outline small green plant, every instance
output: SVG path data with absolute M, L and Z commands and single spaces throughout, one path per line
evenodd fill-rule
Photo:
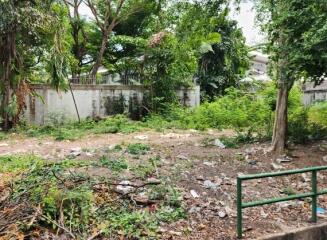
M 105 156 L 104 156 L 100 158 L 100 162 L 101 166 L 106 167 L 114 171 L 118 171 L 118 172 L 123 170 L 128 169 L 128 164 L 127 164 L 125 159 L 123 158 L 121 158 L 117 160 L 111 159 Z
M 285 188 L 281 191 L 283 194 L 289 195 L 287 196 L 293 195 L 297 194 L 296 193 L 294 189 L 290 186 L 289 186 Z
M 148 160 L 146 163 L 139 164 L 132 167 L 131 170 L 135 175 L 143 179 L 145 179 L 154 175 L 157 173 L 157 170 L 160 165 L 160 157 L 156 156 L 158 157 L 153 157 L 149 159 Z
M 142 155 L 147 153 L 150 149 L 151 148 L 147 145 L 142 143 L 136 143 L 134 144 L 129 144 L 127 147 L 127 152 L 133 155 Z

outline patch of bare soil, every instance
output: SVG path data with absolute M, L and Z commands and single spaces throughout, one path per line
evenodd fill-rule
M 77 159 L 99 159 L 101 152 L 118 144 L 123 146 L 132 143 L 145 143 L 151 146 L 151 151 L 137 158 L 130 156 L 126 158 L 129 163 L 146 161 L 149 157 L 160 156 L 160 166 L 157 170 L 157 176 L 168 178 L 178 187 L 182 194 L 184 206 L 187 212 L 187 218 L 171 224 L 164 224 L 160 227 L 161 239 L 217 239 L 221 240 L 236 239 L 236 177 L 240 174 L 249 174 L 301 168 L 312 166 L 326 165 L 327 146 L 327 142 L 319 142 L 292 146 L 288 158 L 274 158 L 269 151 L 269 144 L 247 144 L 235 149 L 225 149 L 213 144 L 214 140 L 224 135 L 233 136 L 233 131 L 217 132 L 178 131 L 154 132 L 148 132 L 127 134 L 115 134 L 91 136 L 75 141 L 56 142 L 52 139 L 38 139 L 14 137 L 8 141 L 0 142 L 0 154 L 32 153 L 41 156 L 46 159 L 60 160 L 73 155 Z M 251 208 L 244 210 L 244 239 L 250 239 L 284 230 L 310 225 L 311 208 L 309 199 L 303 199 Z M 289 194 L 310 192 L 311 188 L 310 174 L 299 174 L 290 176 L 249 181 L 243 184 L 244 201 L 251 201 L 283 196 Z M 106 169 L 86 168 L 79 171 L 86 171 L 93 175 L 110 175 L 110 171 Z M 318 174 L 319 188 L 327 188 L 327 175 L 324 171 Z M 327 196 L 319 196 L 319 207 L 327 209 Z M 131 179 L 130 172 L 126 171 L 119 176 L 123 180 Z M 322 214 L 318 221 L 325 221 L 326 215 Z

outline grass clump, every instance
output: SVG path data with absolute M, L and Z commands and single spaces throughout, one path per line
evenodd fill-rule
M 60 122 L 56 121 L 52 122 L 48 122 L 47 125 L 41 126 L 37 126 L 29 125 L 25 123 L 17 127 L 14 131 L 24 134 L 29 137 L 44 137 L 49 136 L 53 137 L 58 141 L 69 140 L 73 141 L 78 139 L 86 135 L 91 134 L 106 134 L 110 133 L 112 134 L 120 132 L 121 133 L 129 133 L 141 130 L 142 128 L 139 122 L 132 121 L 123 115 L 118 115 L 113 117 L 109 117 L 103 120 L 97 121 L 89 119 L 80 122 L 74 122 L 70 121 L 64 122 Z
M 148 145 L 141 143 L 136 143 L 132 144 L 129 144 L 127 147 L 127 152 L 133 155 L 143 155 L 147 153 L 149 150 L 150 152 L 150 147 Z
M 117 159 L 119 160 L 114 160 L 109 158 L 105 156 L 104 156 L 100 158 L 100 162 L 101 166 L 106 167 L 114 171 L 115 171 L 119 172 L 123 170 L 128 169 L 128 165 L 125 159 L 123 158 Z
M 6 173 L 10 172 L 13 173 L 26 170 L 26 169 L 38 166 L 43 164 L 43 160 L 38 157 L 34 155 L 8 155 L 6 156 L 0 156 L 0 173 Z

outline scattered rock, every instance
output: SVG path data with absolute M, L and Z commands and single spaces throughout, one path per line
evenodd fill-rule
M 162 182 L 158 179 L 154 178 L 148 178 L 147 181 L 148 184 L 159 184 Z
M 225 149 L 226 147 L 221 141 L 220 139 L 215 139 L 213 144 L 218 147 L 222 149 Z
M 225 218 L 227 215 L 226 211 L 222 210 L 218 212 L 218 216 L 221 218 Z
M 200 181 L 204 181 L 204 177 L 202 176 L 198 176 L 197 175 L 196 180 Z
M 135 196 L 132 198 L 137 204 L 146 206 L 149 205 L 153 204 L 157 201 L 150 200 L 148 196 L 144 195 L 138 195 L 136 196 Z
M 217 190 L 217 184 L 216 184 L 209 180 L 205 180 L 203 184 L 205 188 L 215 190 Z
M 260 214 L 262 218 L 267 218 L 268 216 L 268 214 L 264 212 L 265 211 L 261 209 Z
M 280 165 L 273 163 L 271 165 L 273 169 L 273 170 L 277 170 L 284 169 L 284 167 Z
M 198 131 L 199 130 L 192 129 L 188 130 L 192 133 L 197 133 Z
M 191 190 L 190 192 L 193 198 L 199 198 L 200 196 L 195 190 Z
M 132 183 L 129 181 L 122 181 L 118 184 L 120 185 L 117 185 L 116 190 L 117 192 L 125 195 L 130 193 L 134 191 L 135 189 L 132 185 L 131 187 Z
M 215 163 L 211 162 L 203 162 L 203 164 L 210 167 L 214 167 L 215 165 Z
M 134 139 L 141 140 L 147 140 L 148 138 L 148 136 L 146 135 L 137 135 L 139 136 L 134 136 Z
M 327 155 L 323 157 L 323 161 L 326 162 L 327 162 Z
M 82 154 L 82 150 L 81 147 L 75 147 L 77 148 L 72 148 L 70 152 L 70 156 L 72 157 L 76 157 L 81 155 Z
M 304 182 L 310 182 L 311 180 L 307 175 L 306 173 L 302 173 L 301 176 L 301 180 Z
M 187 159 L 189 158 L 184 155 L 177 155 L 179 156 L 175 156 L 179 159 L 184 160 L 189 160 Z
M 190 214 L 197 213 L 201 211 L 201 208 L 200 207 L 196 207 L 194 206 L 190 208 L 188 212 Z
M 283 163 L 287 163 L 292 161 L 292 158 L 289 157 L 285 155 L 285 156 L 280 157 L 275 160 L 280 164 Z
M 0 147 L 6 147 L 10 145 L 7 143 L 0 143 Z
M 85 156 L 92 157 L 94 154 L 90 152 L 86 152 L 85 154 L 87 155 Z
M 173 231 L 169 231 L 170 236 L 171 235 L 178 236 L 182 236 L 182 233 L 180 232 Z
M 181 134 L 171 133 L 167 133 L 169 134 L 161 135 L 161 138 L 168 138 L 172 139 L 177 138 L 175 139 L 182 138 L 187 138 L 191 136 L 191 134 Z

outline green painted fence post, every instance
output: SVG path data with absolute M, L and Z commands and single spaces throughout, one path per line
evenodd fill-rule
M 237 236 L 240 240 L 242 237 L 242 179 L 238 178 L 237 179 Z
M 312 197 L 312 222 L 317 222 L 317 171 L 313 170 L 315 171 L 312 171 L 312 177 L 311 181 L 312 188 L 312 192 L 314 195 Z

